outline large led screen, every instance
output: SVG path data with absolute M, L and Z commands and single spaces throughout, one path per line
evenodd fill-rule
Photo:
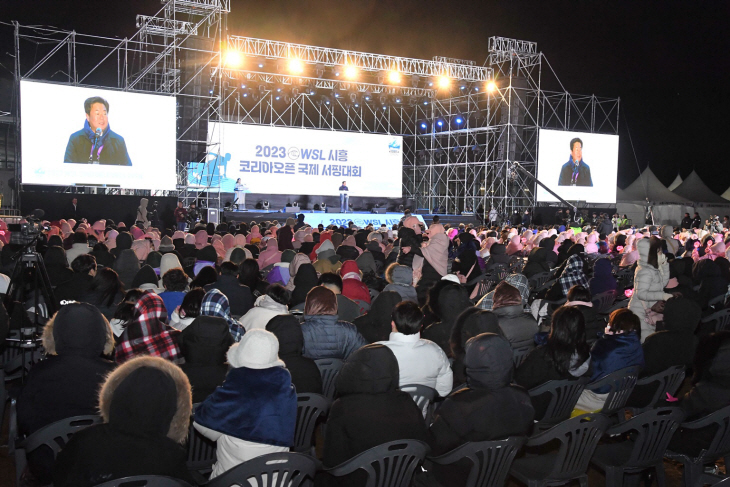
M 619 137 L 614 135 L 584 133 L 541 129 L 539 135 L 539 144 L 537 178 L 562 198 L 569 201 L 584 201 L 592 203 L 616 203 L 616 193 Z M 559 201 L 538 184 L 537 189 L 537 202 L 554 202 Z
M 386 135 L 224 123 L 210 123 L 209 128 L 209 141 L 216 150 L 208 154 L 207 164 L 192 164 L 188 171 L 188 184 L 194 186 L 221 185 L 222 191 L 233 191 L 237 178 L 252 193 L 306 195 L 337 195 L 344 180 L 351 196 L 386 197 L 402 197 L 402 137 Z
M 175 97 L 54 84 L 21 80 L 21 122 L 22 180 L 23 184 L 64 185 L 94 185 L 135 189 L 147 189 L 174 190 L 176 186 L 176 103 Z

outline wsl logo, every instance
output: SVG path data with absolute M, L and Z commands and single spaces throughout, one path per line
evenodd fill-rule
M 388 146 L 389 152 L 389 153 L 394 154 L 400 154 L 401 148 L 401 144 L 398 140 L 397 138 L 393 138 L 389 144 Z

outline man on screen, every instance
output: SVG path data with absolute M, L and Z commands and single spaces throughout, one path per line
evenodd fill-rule
M 108 121 L 109 103 L 103 98 L 96 96 L 85 100 L 84 105 L 86 116 L 84 128 L 71 135 L 67 146 L 64 159 L 64 163 L 75 163 L 132 166 L 123 137 L 111 131 Z
M 582 160 L 582 140 L 579 138 L 573 138 L 570 142 L 571 151 L 569 161 L 564 164 L 561 169 L 558 186 L 593 186 L 590 170 L 589 166 Z

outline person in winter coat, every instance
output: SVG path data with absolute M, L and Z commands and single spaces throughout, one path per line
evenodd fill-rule
M 278 284 L 273 284 L 268 287 L 265 294 L 256 299 L 253 307 L 243 316 L 238 320 L 241 326 L 247 331 L 254 329 L 264 329 L 272 317 L 279 315 L 289 313 L 288 305 L 291 295 L 284 287 Z
M 302 352 L 304 345 L 304 338 L 300 323 L 297 318 L 291 315 L 278 315 L 271 319 L 266 326 L 266 330 L 274 334 L 279 342 L 279 356 L 291 374 L 291 380 L 297 393 L 307 393 L 322 394 L 322 381 L 321 374 L 315 362 L 302 356 Z
M 92 248 L 88 246 L 87 235 L 82 231 L 78 231 L 73 234 L 73 242 L 71 249 L 65 252 L 69 263 L 72 263 L 74 259 L 80 255 L 87 254 L 91 252 Z
M 374 300 L 371 308 L 369 312 L 357 318 L 352 322 L 368 343 L 372 343 L 380 341 L 387 340 L 392 331 L 391 321 L 391 315 L 397 304 L 401 302 L 402 298 L 398 293 L 391 291 L 382 291 Z M 338 302 L 338 311 L 339 309 L 339 300 Z
M 111 480 L 140 475 L 156 475 L 177 478 L 189 483 L 195 483 L 186 465 L 187 452 L 183 445 L 187 436 L 192 406 L 190 385 L 186 376 L 179 367 L 158 357 L 144 356 L 127 361 L 108 376 L 99 395 L 99 408 L 104 424 L 91 426 L 74 434 L 58 455 L 53 472 L 53 485 L 61 487 L 91 487 Z
M 332 358 L 345 359 L 353 352 L 368 343 L 351 323 L 337 320 L 337 304 L 336 295 L 330 290 L 322 286 L 316 286 L 309 293 L 306 300 L 304 314 L 304 320 L 301 325 L 304 337 L 304 346 L 303 355 L 310 359 Z
M 495 264 L 501 264 L 508 265 L 511 258 L 511 256 L 506 254 L 506 248 L 504 244 L 496 243 L 491 246 L 490 251 L 490 256 L 485 264 L 487 269 L 491 267 Z
M 527 306 L 530 294 L 529 281 L 525 275 L 521 274 L 509 274 L 503 281 L 519 290 L 522 300 L 522 305 Z M 495 290 L 492 290 L 485 295 L 478 301 L 476 306 L 485 310 L 492 310 Z
M 293 289 L 291 292 L 291 298 L 289 302 L 290 308 L 303 304 L 305 302 L 307 294 L 313 287 L 317 286 L 318 280 L 317 273 L 313 265 L 309 263 L 306 263 L 299 266 L 293 280 Z
M 345 261 L 339 271 L 343 281 L 342 294 L 352 300 L 359 305 L 362 313 L 366 312 L 370 309 L 371 301 L 370 292 L 366 284 L 361 281 L 362 275 L 356 261 Z
M 728 289 L 728 281 L 723 277 L 718 263 L 709 259 L 704 259 L 694 263 L 692 269 L 692 279 L 695 286 L 699 285 L 697 292 L 696 299 L 702 309 L 706 309 L 710 300 L 715 297 L 726 293 Z
M 246 331 L 244 327 L 231 316 L 230 305 L 227 297 L 222 292 L 217 289 L 213 289 L 207 291 L 201 304 L 200 316 L 211 316 L 223 318 L 227 322 L 229 329 L 234 341 L 238 342 Z
M 322 462 L 326 468 L 334 467 L 371 448 L 391 441 L 405 439 L 426 441 L 426 428 L 421 411 L 408 394 L 399 390 L 399 372 L 397 359 L 389 348 L 380 344 L 371 344 L 360 349 L 347 360 L 336 379 L 335 386 L 338 396 L 332 405 L 327 421 Z M 348 487 L 365 487 L 366 476 L 365 472 L 356 472 L 344 477 L 333 478 L 325 474 L 318 475 L 315 484 Z
M 552 380 L 576 379 L 583 376 L 588 372 L 590 364 L 590 351 L 586 341 L 586 335 L 584 325 L 584 316 L 578 308 L 573 306 L 562 306 L 555 311 L 552 316 L 550 333 L 546 344 L 538 347 L 529 353 L 523 362 L 517 369 L 515 373 L 515 382 L 529 390 Z M 550 394 L 545 394 L 531 398 L 535 410 L 535 416 L 538 420 L 543 418 L 550 400 Z
M 679 397 L 679 401 L 663 404 L 667 406 L 678 406 L 686 413 L 685 422 L 693 421 L 706 416 L 730 404 L 730 331 L 721 331 L 704 338 L 698 345 L 693 363 L 694 375 L 692 379 L 692 388 L 683 396 Z M 699 429 L 691 430 L 679 428 L 670 442 L 668 449 L 674 452 L 683 453 L 693 457 L 698 456 L 703 449 L 707 449 L 717 430 L 715 425 Z
M 546 261 L 550 267 L 557 265 L 558 257 L 557 253 L 554 251 L 556 239 L 556 236 L 552 236 L 541 240 L 538 245 L 541 248 L 545 248 L 547 252 L 546 255 Z
M 188 378 L 192 387 L 194 404 L 202 402 L 219 386 L 224 382 L 228 369 L 226 362 L 226 353 L 234 341 L 231 335 L 226 322 L 223 318 L 210 316 L 198 316 L 180 335 L 180 344 L 182 355 L 186 360 L 180 367 Z
M 146 264 L 142 266 L 133 279 L 131 288 L 137 288 L 146 291 L 148 290 L 159 294 L 164 291 L 158 287 L 159 281 L 157 276 L 152 267 Z
M 423 314 L 417 304 L 412 302 L 403 302 L 398 304 L 392 312 L 391 319 L 392 331 L 387 340 L 379 342 L 392 350 L 398 361 L 400 386 L 416 384 L 424 385 L 433 388 L 442 397 L 448 395 L 453 385 L 453 375 L 448 358 L 442 349 L 436 344 L 428 340 L 421 338 L 420 331 L 423 318 Z
M 467 379 L 464 364 L 465 350 L 467 341 L 472 338 L 483 333 L 492 333 L 503 336 L 502 330 L 499 328 L 497 316 L 490 311 L 483 310 L 476 307 L 469 307 L 459 315 L 452 329 L 450 340 L 450 346 L 453 359 L 452 368 L 454 376 L 455 391 L 461 385 L 465 384 Z
M 632 366 L 644 367 L 644 356 L 640 340 L 640 320 L 632 311 L 624 308 L 611 313 L 605 334 L 597 340 L 591 349 L 591 383 L 615 371 Z M 611 386 L 607 386 L 594 391 L 584 390 L 575 406 L 577 410 L 588 412 L 600 411 L 603 407 Z
M 394 263 L 386 268 L 385 273 L 385 278 L 388 284 L 383 291 L 397 291 L 403 300 L 418 303 L 416 289 L 412 286 L 413 278 L 413 273 L 412 268 Z
M 114 263 L 113 267 L 119 276 L 120 279 L 124 285 L 125 289 L 131 289 L 133 281 L 140 268 L 139 261 L 133 250 L 129 249 L 125 249 L 120 252 Z
M 469 442 L 503 439 L 512 436 L 527 436 L 532 428 L 534 412 L 528 393 L 519 386 L 511 385 L 513 372 L 512 351 L 508 341 L 497 334 L 483 333 L 467 341 L 464 362 L 467 378 L 467 387 L 450 394 L 434 414 L 434 421 L 427 432 L 432 455 L 441 455 Z M 464 486 L 472 463 L 465 459 L 450 466 L 433 465 L 433 473 L 438 481 L 446 487 Z
M 533 344 L 533 337 L 538 331 L 538 326 L 536 321 L 529 313 L 525 313 L 522 302 L 522 297 L 518 289 L 503 281 L 499 283 L 495 289 L 492 312 L 497 316 L 499 325 L 505 337 L 511 344 L 513 349 L 520 348 Z
M 220 267 L 218 279 L 215 283 L 209 284 L 203 288 L 207 291 L 213 289 L 217 289 L 227 297 L 231 307 L 231 315 L 235 317 L 240 317 L 246 314 L 253 306 L 253 299 L 251 291 L 248 287 L 238 281 L 239 268 L 231 262 L 223 262 Z
M 55 289 L 69 281 L 73 275 L 73 271 L 70 267 L 66 258 L 65 250 L 59 246 L 49 246 L 44 255 L 43 259 L 51 285 Z
M 427 233 L 429 240 L 420 247 L 411 247 L 407 249 L 414 254 L 412 266 L 414 276 L 418 276 L 416 288 L 419 304 L 424 303 L 429 288 L 447 274 L 448 262 L 448 249 L 450 240 L 446 235 L 442 224 L 432 224 L 428 229 Z M 401 252 L 405 251 L 406 248 L 401 247 Z
M 617 287 L 617 282 L 612 273 L 612 265 L 609 259 L 598 259 L 594 264 L 593 271 L 594 275 L 589 282 L 590 293 L 594 296 L 601 293 L 609 291 L 616 291 Z
M 588 288 L 589 286 L 588 280 L 584 272 L 584 262 L 581 255 L 578 253 L 569 256 L 566 261 L 563 269 L 557 281 L 548 291 L 546 298 L 549 300 L 558 300 L 563 297 L 567 297 L 567 293 L 573 286 L 578 285 Z
M 134 314 L 132 320 L 125 325 L 120 340 L 115 349 L 115 359 L 117 363 L 122 363 L 138 355 L 147 354 L 161 357 L 168 360 L 175 361 L 180 357 L 179 341 L 179 332 L 167 326 L 167 313 L 161 298 L 157 294 L 146 290 L 134 304 Z
M 95 258 L 87 254 L 83 254 L 75 258 L 71 266 L 74 273 L 70 280 L 55 290 L 55 297 L 57 302 L 66 301 L 79 301 L 90 294 L 97 268 Z
M 279 345 L 275 336 L 268 331 L 256 329 L 245 334 L 240 342 L 229 349 L 227 356 L 231 368 L 222 386 L 215 390 L 195 411 L 194 426 L 200 433 L 217 443 L 217 459 L 210 477 L 214 478 L 244 462 L 269 453 L 288 452 L 293 443 L 296 420 L 297 399 L 290 373 L 278 356 Z
M 117 365 L 101 356 L 112 354 L 114 343 L 113 335 L 108 322 L 94 306 L 86 303 L 72 303 L 62 307 L 45 326 L 42 340 L 48 358 L 35 364 L 30 370 L 17 401 L 18 432 L 22 435 L 28 435 L 51 423 L 73 416 L 97 414 L 98 390 L 107 375 Z M 51 474 L 54 459 L 50 450 L 39 449 L 29 454 L 28 465 L 34 477 L 44 485 L 52 482 Z
M 674 296 L 663 291 L 669 280 L 670 274 L 669 265 L 664 255 L 661 251 L 661 241 L 654 237 L 649 239 L 643 238 L 636 243 L 639 254 L 639 259 L 634 278 L 634 291 L 627 308 L 634 312 L 641 322 L 641 341 L 655 331 L 656 325 L 649 320 L 647 313 L 657 301 L 666 300 Z
M 522 272 L 528 279 L 537 274 L 550 271 L 550 266 L 547 261 L 548 250 L 542 247 L 536 247 L 531 250 L 528 256 L 528 260 Z
M 319 277 L 318 284 L 327 288 L 334 292 L 337 296 L 338 316 L 339 320 L 353 323 L 358 317 L 362 316 L 361 308 L 352 300 L 342 294 L 342 290 L 343 282 L 341 277 L 337 274 L 328 272 L 323 274 Z M 304 303 L 301 303 L 301 308 L 303 311 Z
M 421 333 L 421 337 L 434 342 L 441 347 L 444 352 L 450 357 L 451 352 L 449 340 L 451 335 L 451 331 L 454 324 L 459 315 L 466 309 L 473 306 L 466 291 L 463 287 L 457 284 L 449 282 L 449 284 L 443 286 L 438 294 L 436 308 L 438 321 L 426 327 Z

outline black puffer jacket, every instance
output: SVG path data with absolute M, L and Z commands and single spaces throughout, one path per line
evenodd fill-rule
M 180 366 L 189 379 L 193 392 L 193 404 L 202 402 L 224 381 L 228 368 L 226 364 L 226 353 L 234 342 L 225 319 L 211 316 L 198 316 L 180 335 L 182 354 L 186 362 Z
M 449 395 L 435 413 L 434 421 L 429 430 L 428 439 L 433 455 L 443 454 L 467 442 L 502 439 L 514 435 L 527 435 L 532 427 L 534 412 L 529 396 L 524 389 L 511 383 L 513 372 L 512 351 L 508 341 L 496 334 L 484 333 L 468 340 L 466 347 L 465 363 L 468 387 Z M 471 462 L 465 460 L 448 467 L 434 465 L 433 473 L 444 486 L 465 486 Z
M 266 326 L 266 330 L 272 332 L 277 338 L 279 342 L 279 357 L 285 364 L 291 375 L 291 380 L 296 389 L 296 393 L 309 393 L 322 394 L 322 380 L 318 367 L 312 359 L 303 357 L 304 339 L 301 326 L 297 318 L 291 315 L 279 315 L 271 319 Z
M 303 356 L 313 359 L 330 358 L 345 359 L 353 352 L 368 343 L 352 323 L 338 321 L 337 315 L 306 315 L 304 321 L 301 325 L 304 338 L 304 345 Z
M 472 306 L 472 304 L 465 289 L 459 285 L 454 283 L 443 288 L 439 294 L 438 301 L 438 305 L 441 321 L 430 325 L 422 333 L 422 338 L 430 340 L 439 345 L 450 358 L 452 353 L 449 340 L 451 335 L 452 328 L 459 315 L 468 308 Z
M 388 340 L 392 330 L 391 321 L 391 315 L 393 310 L 398 303 L 402 301 L 401 297 L 397 292 L 389 291 L 384 291 L 376 297 L 368 313 L 355 319 L 353 323 L 357 328 L 361 335 L 370 343 L 381 341 Z
M 499 321 L 499 325 L 505 337 L 511 344 L 513 349 L 520 348 L 534 343 L 534 336 L 538 331 L 538 325 L 532 315 L 525 313 L 521 305 L 512 305 L 491 310 L 497 315 Z

